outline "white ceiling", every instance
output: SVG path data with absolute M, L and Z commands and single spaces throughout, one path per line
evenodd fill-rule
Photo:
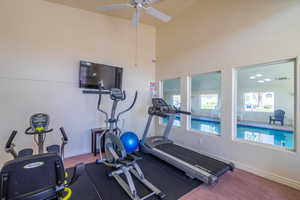
M 289 87 L 289 88 L 293 87 L 294 81 L 294 62 L 290 62 L 288 63 L 278 64 L 261 66 L 244 68 L 240 68 L 237 72 L 238 76 L 238 84 L 244 86 L 254 86 L 252 87 L 261 86 L 271 86 L 269 85 L 284 87 Z M 271 79 L 271 81 L 270 82 L 258 83 L 257 81 L 261 80 L 265 80 L 263 79 Z M 262 74 L 262 77 L 257 77 L 254 79 L 250 79 L 251 76 L 254 76 L 258 74 Z M 286 77 L 288 79 L 286 80 L 275 80 L 282 77 Z
M 60 4 L 89 11 L 97 13 L 102 14 L 129 19 L 132 17 L 134 10 L 132 9 L 125 9 L 114 11 L 107 11 L 105 12 L 95 9 L 99 6 L 114 4 L 123 3 L 128 3 L 130 0 L 46 0 L 46 1 Z M 196 3 L 201 0 L 162 0 L 152 5 L 153 7 L 173 17 L 174 18 L 179 15 L 184 11 L 188 11 L 188 9 Z M 142 23 L 153 25 L 159 25 L 164 23 L 150 16 L 144 14 L 141 19 Z

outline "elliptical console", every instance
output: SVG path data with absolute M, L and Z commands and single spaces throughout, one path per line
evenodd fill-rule
M 42 113 L 37 113 L 39 114 L 35 114 L 30 117 L 30 127 L 26 129 L 25 134 L 32 135 L 39 134 L 48 133 L 53 131 L 53 129 L 48 130 L 48 126 L 49 126 L 50 119 L 49 115 Z

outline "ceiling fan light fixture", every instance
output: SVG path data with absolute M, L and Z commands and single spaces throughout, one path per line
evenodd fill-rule
M 263 80 L 266 82 L 271 82 L 272 80 L 273 79 L 267 78 Z

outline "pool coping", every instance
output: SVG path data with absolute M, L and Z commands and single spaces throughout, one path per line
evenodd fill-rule
M 239 121 L 238 120 L 237 125 L 241 125 L 249 127 L 260 128 L 274 130 L 290 132 L 294 132 L 294 129 L 291 127 L 283 126 L 279 126 L 268 124 L 263 123 L 259 122 L 249 121 Z M 206 117 L 202 116 L 198 116 L 192 115 L 191 118 L 192 120 L 201 121 L 212 122 L 221 124 L 219 123 L 221 123 L 219 119 L 215 118 Z M 178 116 L 175 118 L 180 120 L 180 117 Z
M 275 130 L 291 132 L 294 132 L 294 129 L 291 127 L 282 126 L 278 126 L 267 124 L 257 122 L 249 121 L 239 121 L 238 120 L 237 125 L 249 126 L 247 127 L 261 128 Z M 200 116 L 196 116 L 192 115 L 191 119 L 193 120 L 200 121 L 204 121 L 211 122 L 220 123 L 220 120 L 215 118 L 204 117 Z

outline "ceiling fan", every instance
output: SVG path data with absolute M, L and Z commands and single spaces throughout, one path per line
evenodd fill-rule
M 103 11 L 108 11 L 121 9 L 130 8 L 134 8 L 135 10 L 135 12 L 132 18 L 132 26 L 136 28 L 138 27 L 140 21 L 141 15 L 142 10 L 144 10 L 146 14 L 150 15 L 164 22 L 169 22 L 171 19 L 171 17 L 166 14 L 161 12 L 158 10 L 154 8 L 150 7 L 150 5 L 159 1 L 161 0 L 129 0 L 129 3 L 125 4 L 116 4 L 101 6 L 97 8 L 98 10 Z

